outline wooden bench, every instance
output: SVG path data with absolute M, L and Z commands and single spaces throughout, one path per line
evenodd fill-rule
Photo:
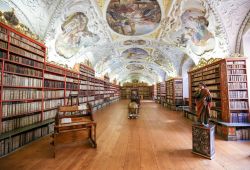
M 96 122 L 92 119 L 91 115 L 87 115 L 82 114 L 82 110 L 81 109 L 80 111 L 78 106 L 62 106 L 58 108 L 58 111 L 55 118 L 55 123 L 54 132 L 52 135 L 53 140 L 52 143 L 54 147 L 54 158 L 56 154 L 56 146 L 58 146 L 65 139 L 61 139 L 68 134 L 72 135 L 72 133 L 74 137 L 71 137 L 71 142 L 74 142 L 80 138 L 74 136 L 78 135 L 77 134 L 77 132 L 86 131 L 87 129 L 88 135 L 88 139 L 92 147 L 95 148 L 97 147 L 96 140 Z M 82 140 L 81 137 L 80 140 Z

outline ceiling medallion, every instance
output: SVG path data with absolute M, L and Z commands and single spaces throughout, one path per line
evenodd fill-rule
M 112 30 L 114 30 L 116 33 L 128 36 L 138 36 L 147 34 L 153 31 L 157 28 L 160 23 L 161 17 L 161 10 L 159 4 L 156 0 L 153 1 L 149 0 L 122 0 L 124 1 L 111 0 L 108 6 L 106 13 L 106 18 L 108 23 Z

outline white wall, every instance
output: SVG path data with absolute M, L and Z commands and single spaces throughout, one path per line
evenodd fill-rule
M 244 56 L 250 58 L 250 27 L 247 32 L 243 35 L 243 40 L 242 45 L 243 43 L 243 48 Z
M 183 76 L 183 98 L 188 98 L 189 96 L 189 82 L 188 75 L 187 74 Z

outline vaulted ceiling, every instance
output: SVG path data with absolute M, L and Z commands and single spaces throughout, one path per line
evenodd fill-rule
M 1 0 L 0 5 L 0 11 L 8 11 L 14 8 L 17 16 L 20 21 L 27 26 L 43 40 L 48 48 L 48 61 L 51 61 L 73 67 L 75 63 L 79 63 L 89 59 L 96 71 L 96 76 L 101 76 L 108 73 L 111 79 L 116 79 L 120 82 L 130 81 L 134 79 L 152 84 L 174 76 L 183 76 L 191 66 L 198 63 L 200 58 L 220 57 L 221 58 L 226 57 L 235 51 L 237 35 L 241 25 L 250 8 L 250 0 L 139 0 L 21 0 Z

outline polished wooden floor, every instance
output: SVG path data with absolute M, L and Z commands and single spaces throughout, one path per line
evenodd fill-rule
M 51 140 L 49 136 L 32 143 L 0 160 L 0 170 L 28 169 L 32 169 L 36 170 L 41 169 L 54 169 L 59 170 L 70 169 L 79 169 L 83 170 L 87 169 L 98 170 L 117 170 L 121 169 L 128 170 L 136 170 L 140 169 L 147 170 L 189 169 L 216 170 L 220 169 L 245 170 L 250 170 L 250 142 L 230 142 L 222 140 L 217 137 L 215 142 L 216 146 L 216 154 L 214 160 L 209 160 L 191 153 L 192 144 L 191 127 L 192 122 L 182 117 L 181 112 L 170 111 L 160 105 L 150 101 L 143 101 L 140 112 L 142 116 L 138 119 L 130 120 L 127 119 L 127 109 L 128 101 L 120 101 L 96 112 L 95 115 L 97 122 L 97 149 L 90 148 L 87 142 L 80 143 L 73 146 L 57 148 L 57 154 L 55 160 L 53 157 L 53 147 L 49 144 Z

